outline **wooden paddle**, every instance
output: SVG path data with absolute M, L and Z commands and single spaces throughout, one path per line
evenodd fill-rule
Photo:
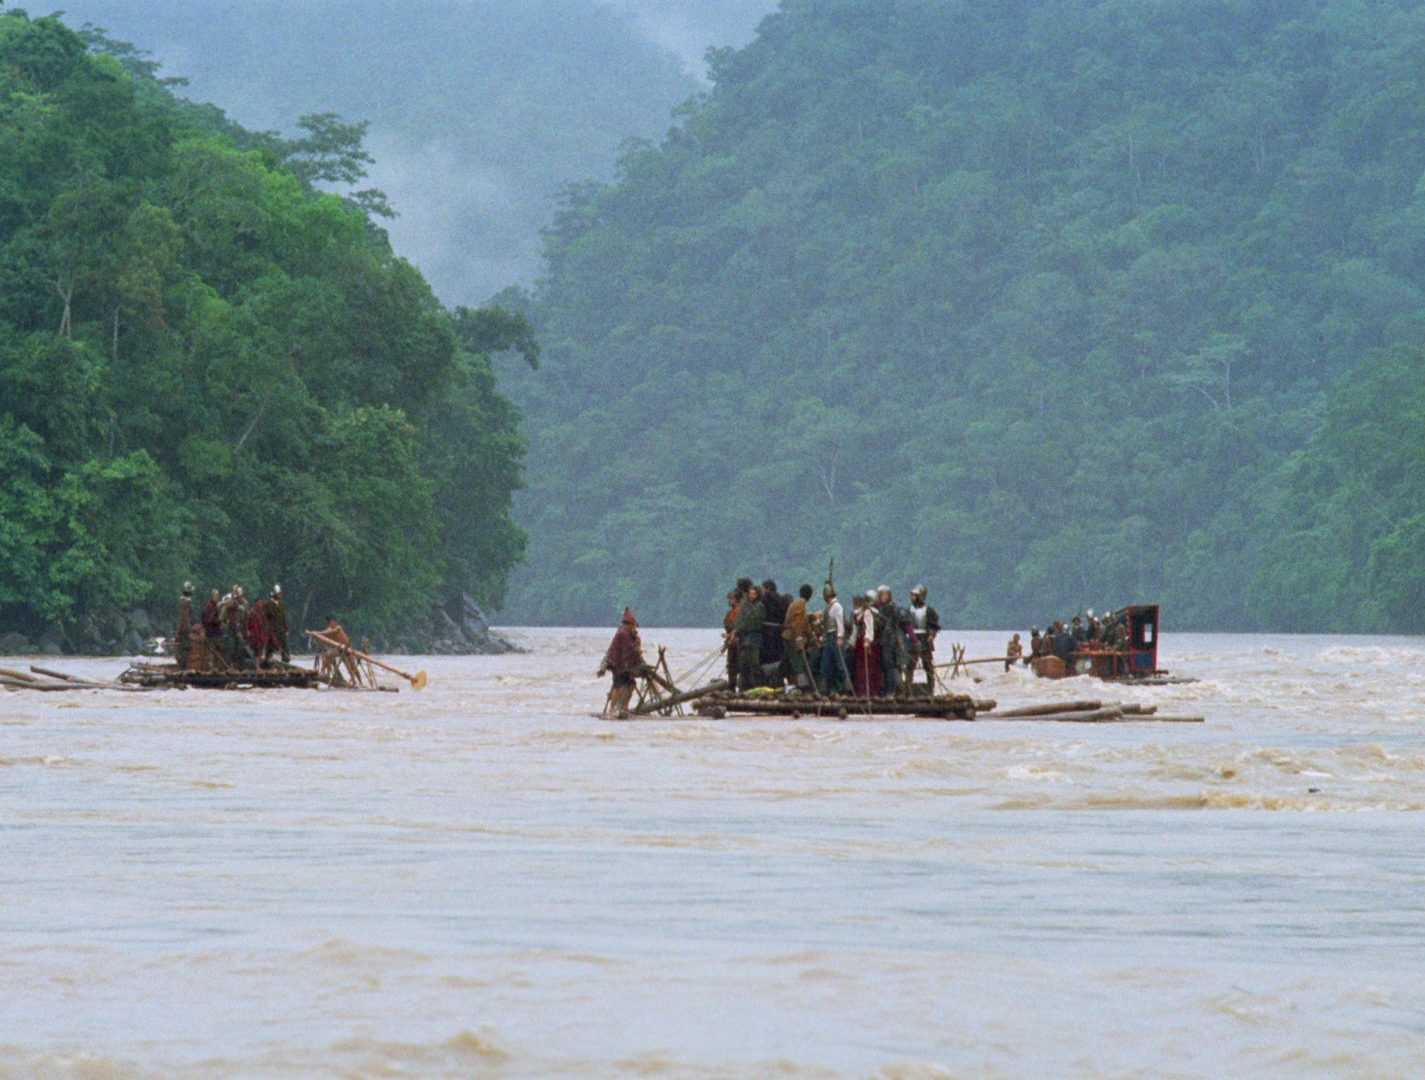
M 427 673 L 422 670 L 413 675 L 400 670 L 350 646 L 317 631 L 305 630 L 307 635 L 327 645 L 344 651 L 356 657 L 408 680 L 413 689 L 421 689 L 427 685 Z

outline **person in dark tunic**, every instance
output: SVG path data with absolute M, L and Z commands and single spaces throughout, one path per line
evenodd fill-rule
M 202 610 L 200 620 L 209 639 L 214 641 L 222 635 L 222 625 L 219 613 L 220 597 L 219 590 L 213 589 L 209 600 Z
M 900 692 L 899 677 L 902 668 L 908 665 L 909 653 L 905 640 L 903 613 L 894 602 L 892 592 L 888 586 L 882 585 L 877 589 L 876 608 L 876 639 L 881 652 L 882 696 L 894 696 Z
M 763 582 L 761 589 L 761 601 L 764 611 L 764 622 L 761 643 L 760 663 L 765 673 L 775 664 L 778 668 L 776 685 L 782 684 L 781 669 L 783 658 L 782 626 L 790 598 L 778 592 L 775 581 L 769 579 Z
M 724 617 L 724 651 L 726 655 L 727 684 L 729 689 L 736 689 L 738 667 L 738 643 L 733 631 L 738 609 L 742 599 L 741 593 L 736 589 L 727 594 L 727 610 Z
M 629 704 L 635 688 L 638 676 L 647 666 L 643 656 L 637 621 L 630 608 L 626 607 L 621 623 L 615 634 L 599 668 L 599 677 L 608 672 L 612 674 L 612 683 L 606 704 L 605 715 L 614 715 L 620 718 L 627 718 Z
M 246 642 L 253 657 L 255 666 L 259 668 L 264 667 L 264 658 L 268 652 L 268 639 L 267 612 L 265 600 L 259 598 L 249 609 L 246 626 Z
M 193 620 L 193 610 L 192 606 L 194 587 L 191 582 L 184 582 L 178 606 L 177 630 L 174 642 L 174 653 L 179 669 L 187 669 L 191 653 Z
M 280 584 L 274 584 L 271 595 L 264 603 L 266 609 L 267 637 L 266 647 L 263 659 L 265 664 L 270 663 L 274 653 L 279 651 L 283 663 L 290 663 L 290 654 L 287 640 L 289 631 L 285 604 L 282 599 L 282 588 Z
M 751 585 L 740 605 L 734 624 L 733 632 L 738 642 L 738 690 L 744 693 L 762 684 L 760 661 L 765 611 L 761 602 L 761 591 L 757 586 Z

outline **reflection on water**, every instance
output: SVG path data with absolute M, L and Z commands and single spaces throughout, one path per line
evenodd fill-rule
M 1425 803 L 1425 643 L 1401 639 L 1166 635 L 1163 662 L 1200 683 L 1152 688 L 1111 688 L 1078 679 L 1052 684 L 982 666 L 975 694 L 1008 704 L 1099 697 L 1207 717 L 1205 725 L 795 720 L 596 721 L 605 686 L 592 675 L 611 631 L 521 631 L 529 656 L 408 659 L 431 673 L 427 690 L 389 695 L 315 691 L 11 694 L 0 695 L 0 947 L 0 1076 L 672 1076 L 1419 1075 L 1425 1068 L 1420 816 Z M 645 642 L 666 644 L 676 672 L 715 648 L 713 632 L 645 630 Z M 946 634 L 992 656 L 1006 635 Z M 119 661 L 65 661 L 76 674 L 114 675 Z

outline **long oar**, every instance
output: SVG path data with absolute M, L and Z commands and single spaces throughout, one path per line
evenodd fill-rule
M 374 658 L 365 653 L 353 648 L 348 644 L 343 644 L 335 639 L 316 631 L 306 630 L 307 635 L 335 648 L 342 649 L 354 656 L 374 665 L 409 680 L 413 689 L 422 689 L 427 683 L 427 673 L 423 670 L 412 675 Z

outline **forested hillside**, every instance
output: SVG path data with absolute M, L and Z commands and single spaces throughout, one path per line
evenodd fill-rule
M 548 272 L 532 300 L 546 363 L 511 391 L 528 409 L 532 446 L 523 518 L 535 540 L 514 597 L 516 617 L 570 623 L 606 620 L 628 602 L 648 621 L 714 621 L 735 573 L 819 582 L 834 554 L 839 575 L 861 587 L 925 580 L 948 625 L 1024 625 L 1087 606 L 1158 599 L 1172 628 L 1419 629 L 1425 558 L 1418 348 L 1425 325 L 1425 6 L 1406 0 L 1023 0 L 786 0 L 749 47 L 714 56 L 715 87 L 666 141 L 627 153 L 616 182 L 578 192 L 547 236 Z
M 144 606 L 168 615 L 185 577 L 207 587 L 287 585 L 294 622 L 311 607 L 336 609 L 362 632 L 404 630 L 442 598 L 467 591 L 483 602 L 498 602 L 525 540 L 508 513 L 524 447 L 515 409 L 496 391 L 489 353 L 530 341 L 520 322 L 495 311 L 447 313 L 414 268 L 394 255 L 366 212 L 380 194 L 347 199 L 313 190 L 314 181 L 358 181 L 364 161 L 359 129 L 328 117 L 310 118 L 299 140 L 248 135 L 215 110 L 180 102 L 152 77 L 152 64 L 130 50 L 96 54 L 58 20 L 0 13 L 0 628 L 66 638 L 70 647 L 95 647 L 113 615 Z

